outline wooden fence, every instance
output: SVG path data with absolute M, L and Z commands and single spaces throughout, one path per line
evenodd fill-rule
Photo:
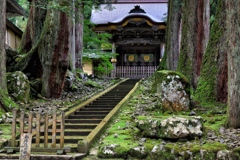
M 21 136 L 25 133 L 27 133 L 31 134 L 34 139 L 35 137 L 35 147 L 38 148 L 40 147 L 40 140 L 42 137 L 42 133 L 43 135 L 43 143 L 44 148 L 50 148 L 48 145 L 49 133 L 51 133 L 52 139 L 51 148 L 56 148 L 56 137 L 57 133 L 60 133 L 60 143 L 58 147 L 63 148 L 64 146 L 64 135 L 65 117 L 63 111 L 61 114 L 59 120 L 57 117 L 56 108 L 53 108 L 53 112 L 51 115 L 48 113 L 44 113 L 46 114 L 42 115 L 39 113 L 37 113 L 34 118 L 34 114 L 31 112 L 29 113 L 28 118 L 26 118 L 24 112 L 21 112 L 20 117 L 21 118 L 17 118 L 17 114 L 16 110 L 14 111 L 13 111 L 12 132 L 12 136 L 11 147 L 17 147 L 16 137 L 20 137 L 17 134 L 16 126 L 18 125 L 17 123 L 19 123 L 19 132 Z M 57 123 L 60 123 L 60 129 L 57 129 Z M 34 129 L 33 125 L 35 125 Z
M 129 78 L 138 79 L 150 77 L 156 70 L 158 66 L 117 66 L 115 71 L 114 69 L 111 74 L 112 77 L 120 77 Z

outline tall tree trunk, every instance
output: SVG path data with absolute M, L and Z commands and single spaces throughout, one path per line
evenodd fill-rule
M 6 25 L 6 0 L 1 0 L 0 3 L 0 38 L 0 107 L 4 109 L 4 110 L 8 110 L 5 108 L 7 107 L 4 99 L 8 94 L 7 88 L 6 71 L 6 60 L 5 43 Z
M 179 56 L 180 52 L 181 31 L 181 14 L 182 6 L 181 1 L 177 0 L 170 0 L 168 3 L 168 11 L 167 30 L 167 37 L 166 48 L 165 53 L 167 57 L 166 60 L 166 64 L 167 68 L 166 69 L 172 70 L 176 70 Z
M 240 65 L 240 45 L 239 47 L 240 41 L 240 1 L 238 0 L 227 0 L 223 2 L 226 4 L 226 22 L 227 26 L 226 28 L 227 32 L 226 33 L 226 37 L 228 44 L 228 97 L 228 114 L 227 123 L 229 127 L 237 128 L 240 127 L 240 84 L 239 86 L 240 75 L 239 71 Z
M 78 69 L 82 70 L 82 62 L 83 46 L 83 34 L 84 20 L 83 3 L 79 3 L 77 4 L 76 13 L 76 17 L 77 17 L 75 26 L 76 32 L 75 40 L 76 44 L 76 65 L 75 63 L 76 69 Z
M 41 78 L 42 80 L 42 95 L 53 98 L 58 98 L 61 96 L 62 90 L 64 86 L 64 81 L 69 62 L 68 55 L 69 57 L 70 43 L 69 37 L 70 31 L 69 22 L 70 22 L 66 14 L 58 10 L 53 9 L 49 9 L 47 13 L 47 17 L 45 21 L 45 27 L 47 32 L 44 37 L 44 38 L 39 45 L 38 52 L 40 57 L 40 61 L 43 67 L 43 73 Z
M 209 41 L 210 35 L 210 0 L 204 0 L 203 13 L 203 29 L 204 27 L 203 31 L 204 33 L 203 32 L 204 37 L 203 40 L 203 44 L 204 54 L 207 47 Z
M 47 10 L 42 8 L 47 8 L 47 0 L 31 0 L 30 3 L 29 15 L 26 29 L 24 33 L 23 34 L 20 45 L 20 54 L 23 53 L 28 53 L 39 40 L 44 24 L 46 17 Z
M 226 8 L 222 0 L 218 0 L 218 4 L 216 12 L 215 20 L 211 28 L 211 33 L 209 42 L 205 53 L 203 58 L 203 62 L 202 63 L 204 64 L 201 69 L 201 72 L 197 88 L 195 94 L 195 99 L 199 101 L 206 102 L 216 101 L 226 103 L 227 101 L 227 79 L 228 81 L 227 72 L 228 69 L 227 64 L 227 57 L 228 47 L 226 46 L 227 42 L 226 35 L 223 33 L 226 33 L 226 19 L 222 17 L 226 17 L 226 12 L 225 8 Z
M 76 30 L 76 9 L 75 0 L 72 0 L 72 22 L 71 27 L 72 27 L 70 36 L 71 42 L 71 49 L 70 54 L 71 52 L 70 57 L 71 57 L 70 60 L 70 68 L 73 74 L 76 76 L 76 69 L 75 65 L 76 61 L 76 50 L 75 52 L 76 48 L 75 50 L 76 46 L 76 42 L 75 37 L 77 31 Z
M 63 0 L 59 0 L 56 2 L 44 0 L 31 0 L 32 4 L 38 4 L 43 5 L 47 4 L 46 7 L 47 9 L 43 11 L 41 9 L 37 9 L 38 5 L 31 5 L 31 11 L 29 17 L 29 23 L 25 32 L 21 45 L 22 51 L 26 51 L 27 53 L 18 63 L 15 67 L 20 70 L 29 71 L 33 74 L 33 73 L 37 72 L 34 78 L 41 78 L 42 82 L 42 95 L 49 98 L 59 98 L 62 92 L 66 71 L 69 65 L 69 54 L 71 46 L 70 35 L 70 21 L 66 14 L 58 10 L 53 8 L 54 5 L 51 3 L 58 3 L 63 6 L 62 1 Z M 30 63 L 34 58 L 36 63 Z M 39 23 L 40 26 L 36 25 Z
M 0 88 L 3 92 L 7 92 L 7 88 L 6 73 L 6 60 L 5 43 L 6 26 L 6 0 L 1 0 L 0 3 L 0 35 Z
M 183 4 L 184 4 L 183 8 L 182 25 L 182 34 L 181 47 L 179 60 L 177 70 L 181 72 L 188 77 L 194 90 L 195 90 L 197 85 L 199 76 L 200 74 L 200 70 L 202 63 L 202 59 L 204 52 L 204 46 L 205 48 L 204 41 L 205 43 L 204 36 L 204 18 L 203 14 L 205 6 L 204 0 L 184 0 Z
M 4 111 L 8 111 L 13 107 L 17 107 L 17 106 L 11 99 L 8 94 L 7 86 L 6 71 L 6 56 L 5 45 L 6 27 L 6 0 L 0 0 L 0 38 L 0 108 L 4 110 Z

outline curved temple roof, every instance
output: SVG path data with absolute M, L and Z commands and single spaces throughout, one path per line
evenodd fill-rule
M 166 16 L 168 7 L 167 8 L 167 3 L 141 3 L 137 4 L 112 4 L 112 5 L 114 9 L 112 10 L 108 10 L 104 4 L 100 5 L 100 10 L 92 10 L 91 22 L 98 25 L 99 24 L 117 23 L 120 22 L 129 17 L 136 16 L 145 16 L 149 18 L 153 21 L 157 23 L 159 23 L 163 22 L 163 18 Z M 133 9 L 136 5 L 138 5 L 147 13 L 130 13 L 129 15 L 129 11 Z
M 7 0 L 7 7 L 6 11 L 7 13 L 7 17 L 20 16 L 24 16 L 25 13 L 23 12 L 25 12 L 23 8 L 14 0 Z

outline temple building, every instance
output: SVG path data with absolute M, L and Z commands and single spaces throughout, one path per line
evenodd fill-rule
M 165 41 L 166 20 L 167 12 L 167 0 L 119 0 L 111 5 L 112 9 L 110 11 L 105 4 L 100 5 L 100 9 L 92 10 L 91 20 L 95 25 L 95 31 L 100 33 L 101 32 L 107 32 L 112 34 L 112 38 L 110 41 L 112 45 L 112 52 L 118 53 L 118 56 L 111 59 L 114 69 L 112 72 L 112 76 L 117 77 L 140 78 L 148 77 L 152 75 L 159 65 L 164 53 Z
M 13 49 L 17 49 L 19 47 L 21 39 L 23 32 L 16 26 L 10 21 L 7 19 L 6 20 L 6 35 L 5 42 L 6 46 L 11 48 Z M 24 10 L 15 0 L 7 0 L 6 3 L 6 14 L 7 18 L 8 18 L 18 16 L 23 16 L 25 15 Z

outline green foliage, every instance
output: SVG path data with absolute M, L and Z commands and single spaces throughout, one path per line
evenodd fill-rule
M 8 93 L 4 92 L 1 88 L 0 90 L 0 107 L 2 105 L 8 110 L 10 110 L 14 108 L 19 108 L 17 104 L 8 96 Z
M 29 13 L 29 4 L 28 0 L 16 0 L 16 1 L 25 11 L 25 16 L 10 17 L 9 20 L 14 24 L 20 29 L 23 31 L 25 30 L 27 23 L 28 18 L 27 17 Z
M 84 85 L 91 87 L 101 88 L 103 87 L 99 84 L 89 79 L 85 82 L 84 81 Z
M 173 5 L 175 9 L 181 8 L 183 5 L 183 0 L 173 0 Z
M 106 58 L 102 58 L 102 60 L 101 58 L 97 66 L 98 67 L 94 67 L 94 73 L 95 71 L 96 75 L 101 76 L 103 76 L 111 72 L 112 69 L 113 71 L 113 67 L 110 61 L 108 61 L 110 60 Z
M 211 27 L 215 19 L 217 7 L 217 0 L 211 0 L 210 3 L 210 21 Z

